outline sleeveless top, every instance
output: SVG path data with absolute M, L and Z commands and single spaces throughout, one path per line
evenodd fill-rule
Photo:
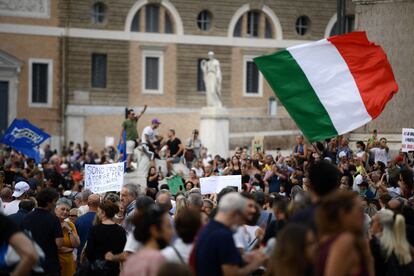
M 299 144 L 301 145 L 296 145 L 294 151 L 294 153 L 298 153 L 302 155 L 303 153 L 304 155 L 304 148 L 303 144 Z
M 339 234 L 337 234 L 327 240 L 320 245 L 316 263 L 315 275 L 318 276 L 324 276 L 325 272 L 325 268 L 326 264 L 330 251 L 332 245 L 336 240 L 339 236 Z M 357 273 L 352 274 L 352 276 L 369 276 L 369 274 L 365 264 L 362 256 L 360 256 L 361 262 L 359 270 Z

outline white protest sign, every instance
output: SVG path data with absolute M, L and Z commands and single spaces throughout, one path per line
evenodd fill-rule
M 414 129 L 412 128 L 403 128 L 402 131 L 402 152 L 405 152 L 414 151 Z
M 85 188 L 90 190 L 94 193 L 103 193 L 109 191 L 120 191 L 123 185 L 124 175 L 124 163 L 113 163 L 115 164 L 95 165 L 85 165 Z
M 230 175 L 226 176 L 213 176 L 205 178 L 200 178 L 200 182 L 201 194 L 209 194 L 218 193 L 224 188 L 229 186 L 236 187 L 240 192 L 241 190 L 241 175 Z

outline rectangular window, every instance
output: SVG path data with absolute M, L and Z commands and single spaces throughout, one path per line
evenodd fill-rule
M 247 17 L 248 15 L 247 22 L 247 34 L 251 37 L 258 37 L 259 18 L 259 14 L 260 13 L 252 11 L 254 12 L 248 12 Z
M 144 51 L 143 54 L 143 93 L 158 94 L 163 94 L 163 51 Z
M 146 71 L 145 78 L 145 89 L 148 90 L 157 90 L 159 89 L 158 85 L 159 69 L 159 58 L 157 57 L 146 57 L 145 62 L 145 73 Z
M 248 56 L 244 58 L 244 96 L 262 96 L 262 76 L 261 76 L 257 67 L 253 61 L 253 57 Z
M 205 59 L 199 58 L 197 64 L 197 91 L 201 91 L 204 92 L 206 91 L 205 86 L 203 75 L 203 73 L 201 69 L 201 62 Z
M 45 104 L 47 103 L 48 93 L 48 64 L 40 63 L 33 63 L 32 66 L 32 102 L 35 103 Z
M 29 106 L 36 107 L 50 107 L 52 103 L 52 89 L 53 67 L 53 61 L 45 59 L 29 59 Z
M 93 88 L 106 88 L 107 74 L 107 55 L 105 54 L 92 54 L 92 62 L 91 83 Z
M 159 6 L 155 5 L 146 5 L 145 24 L 146 24 L 145 29 L 146 27 L 146 32 L 153 32 L 158 33 L 159 31 Z

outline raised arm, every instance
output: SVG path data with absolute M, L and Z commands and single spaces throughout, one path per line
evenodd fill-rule
M 144 107 L 142 111 L 141 111 L 139 115 L 136 116 L 137 120 L 141 118 L 141 117 L 145 112 L 147 108 L 147 105 L 144 105 Z
M 9 238 L 9 243 L 19 256 L 20 256 L 20 260 L 13 272 L 12 271 L 11 275 L 29 275 L 32 268 L 36 263 L 38 259 L 38 257 L 32 242 L 21 232 L 17 232 Z

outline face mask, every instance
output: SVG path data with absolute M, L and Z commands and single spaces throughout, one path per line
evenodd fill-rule
M 168 246 L 168 244 L 165 240 L 161 238 L 157 238 L 156 241 L 160 250 L 161 250 Z

